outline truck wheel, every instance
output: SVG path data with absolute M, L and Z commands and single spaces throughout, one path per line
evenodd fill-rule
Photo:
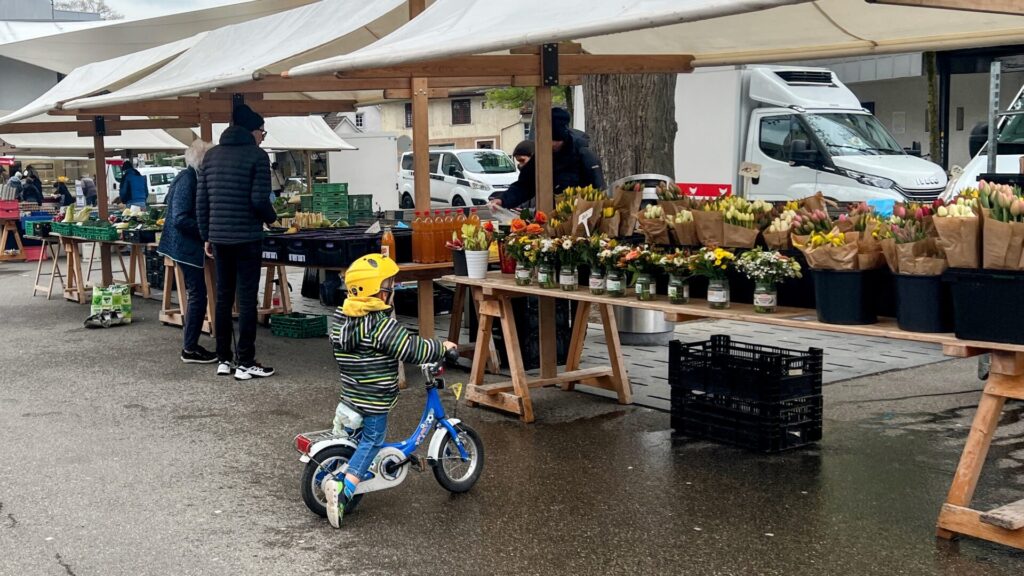
M 415 203 L 413 197 L 408 193 L 403 193 L 400 203 L 400 209 L 411 209 L 415 208 Z

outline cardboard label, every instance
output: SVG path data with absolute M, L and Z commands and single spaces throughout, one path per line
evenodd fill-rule
M 739 173 L 740 176 L 755 179 L 759 178 L 760 176 L 761 165 L 756 163 L 748 162 L 745 161 L 740 164 Z
M 374 223 L 364 232 L 367 234 L 375 234 L 380 233 L 382 229 L 379 221 Z
M 592 207 L 585 211 L 580 214 L 578 218 L 578 224 L 582 224 L 585 229 L 587 237 L 591 237 L 591 232 L 588 223 L 588 219 L 592 216 L 594 212 L 594 208 Z

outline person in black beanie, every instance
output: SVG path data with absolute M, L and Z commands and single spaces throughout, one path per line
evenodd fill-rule
M 261 272 L 263 225 L 273 223 L 277 217 L 271 201 L 270 163 L 268 154 L 259 147 L 266 135 L 263 118 L 245 104 L 234 107 L 231 125 L 223 132 L 218 145 L 207 152 L 198 176 L 196 212 L 201 237 L 205 242 L 206 254 L 215 259 L 217 286 L 215 320 L 218 364 L 217 375 L 234 374 L 236 381 L 273 375 L 274 369 L 255 362 L 255 349 L 258 289 Z M 231 316 L 237 291 L 239 313 L 239 336 L 234 358 L 232 354 L 233 321 Z
M 562 108 L 552 108 L 552 138 L 554 194 L 561 194 L 566 188 L 591 185 L 601 190 L 605 185 L 600 160 L 587 146 L 586 141 L 569 129 L 570 117 L 568 111 Z M 536 196 L 535 155 L 521 167 L 518 179 L 504 191 L 492 195 L 490 204 L 509 209 L 516 208 L 528 202 Z

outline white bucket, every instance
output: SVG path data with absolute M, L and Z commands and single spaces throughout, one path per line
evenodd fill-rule
M 471 251 L 467 250 L 465 253 L 469 278 L 480 279 L 484 279 L 486 276 L 490 255 L 490 251 Z

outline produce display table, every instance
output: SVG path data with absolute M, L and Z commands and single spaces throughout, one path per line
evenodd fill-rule
M 13 219 L 5 218 L 0 220 L 0 262 L 9 261 L 23 261 L 26 259 L 23 246 L 18 228 L 18 219 Z M 17 253 L 10 255 L 5 253 L 8 240 L 12 233 L 17 247 Z
M 123 258 L 119 258 L 125 284 L 135 289 L 139 289 L 143 297 L 148 298 L 152 295 L 146 273 L 145 249 L 157 247 L 157 243 L 149 243 L 145 244 L 120 241 L 100 241 L 56 234 L 50 234 L 58 238 L 60 243 L 66 254 L 66 269 L 67 281 L 64 291 L 65 299 L 73 302 L 84 303 L 90 301 L 85 291 L 91 288 L 82 272 L 82 257 L 78 248 L 85 243 L 93 243 L 93 252 L 96 244 L 100 243 L 122 247 L 126 246 L 130 248 L 129 263 L 126 267 Z M 92 267 L 92 258 L 90 258 L 90 270 Z M 136 274 L 140 278 L 136 282 Z
M 481 316 L 477 345 L 488 342 L 493 321 L 500 321 L 504 331 L 512 378 L 510 383 L 483 384 L 483 368 L 488 359 L 484 348 L 477 348 L 465 397 L 471 404 L 481 404 L 518 415 L 525 423 L 534 421 L 529 389 L 558 384 L 569 390 L 577 382 L 614 390 L 622 403 L 631 403 L 631 395 L 626 369 L 623 363 L 612 306 L 622 306 L 663 312 L 669 321 L 685 321 L 704 318 L 715 318 L 941 344 L 946 355 L 959 357 L 991 353 L 991 370 L 949 492 L 938 519 L 938 536 L 947 539 L 963 534 L 1024 549 L 1024 500 L 985 512 L 969 508 L 1006 399 L 1024 400 L 1024 345 L 962 340 L 951 334 L 914 333 L 898 329 L 893 320 L 883 319 L 878 324 L 851 326 L 819 323 L 813 310 L 781 307 L 773 314 L 757 314 L 749 304 L 734 304 L 727 310 L 711 310 L 705 301 L 692 299 L 687 305 L 671 305 L 663 295 L 651 301 L 638 301 L 631 295 L 619 298 L 592 295 L 586 288 L 573 292 L 529 286 L 517 286 L 511 276 L 491 272 L 486 279 L 446 276 L 443 280 L 471 288 Z M 515 321 L 509 304 L 511 297 L 524 295 L 580 301 L 565 371 L 562 375 L 529 379 L 525 373 L 517 342 Z M 587 329 L 590 305 L 597 305 L 601 311 L 611 366 L 579 370 L 579 364 Z M 542 355 L 542 370 L 554 374 L 553 357 Z
M 59 240 L 51 236 L 41 237 L 25 236 L 28 238 L 40 241 L 41 245 L 41 251 L 33 284 L 32 296 L 34 297 L 38 291 L 46 290 L 47 301 L 50 299 L 53 291 L 54 281 L 59 279 L 63 291 L 65 285 L 64 278 L 59 263 Z M 53 259 L 49 273 L 43 273 L 44 256 L 48 254 Z M 49 276 L 49 283 L 46 285 L 40 283 L 40 279 L 45 276 Z
M 178 326 L 183 326 L 188 303 L 188 299 L 184 275 L 179 265 L 172 259 L 164 257 L 165 272 L 160 315 L 159 319 L 163 324 Z M 207 294 L 207 303 L 202 331 L 208 333 L 211 337 L 215 337 L 214 320 L 214 314 L 216 298 L 216 280 L 213 260 L 207 258 L 205 261 L 204 272 Z M 176 305 L 172 300 L 172 292 L 177 292 L 178 296 Z

